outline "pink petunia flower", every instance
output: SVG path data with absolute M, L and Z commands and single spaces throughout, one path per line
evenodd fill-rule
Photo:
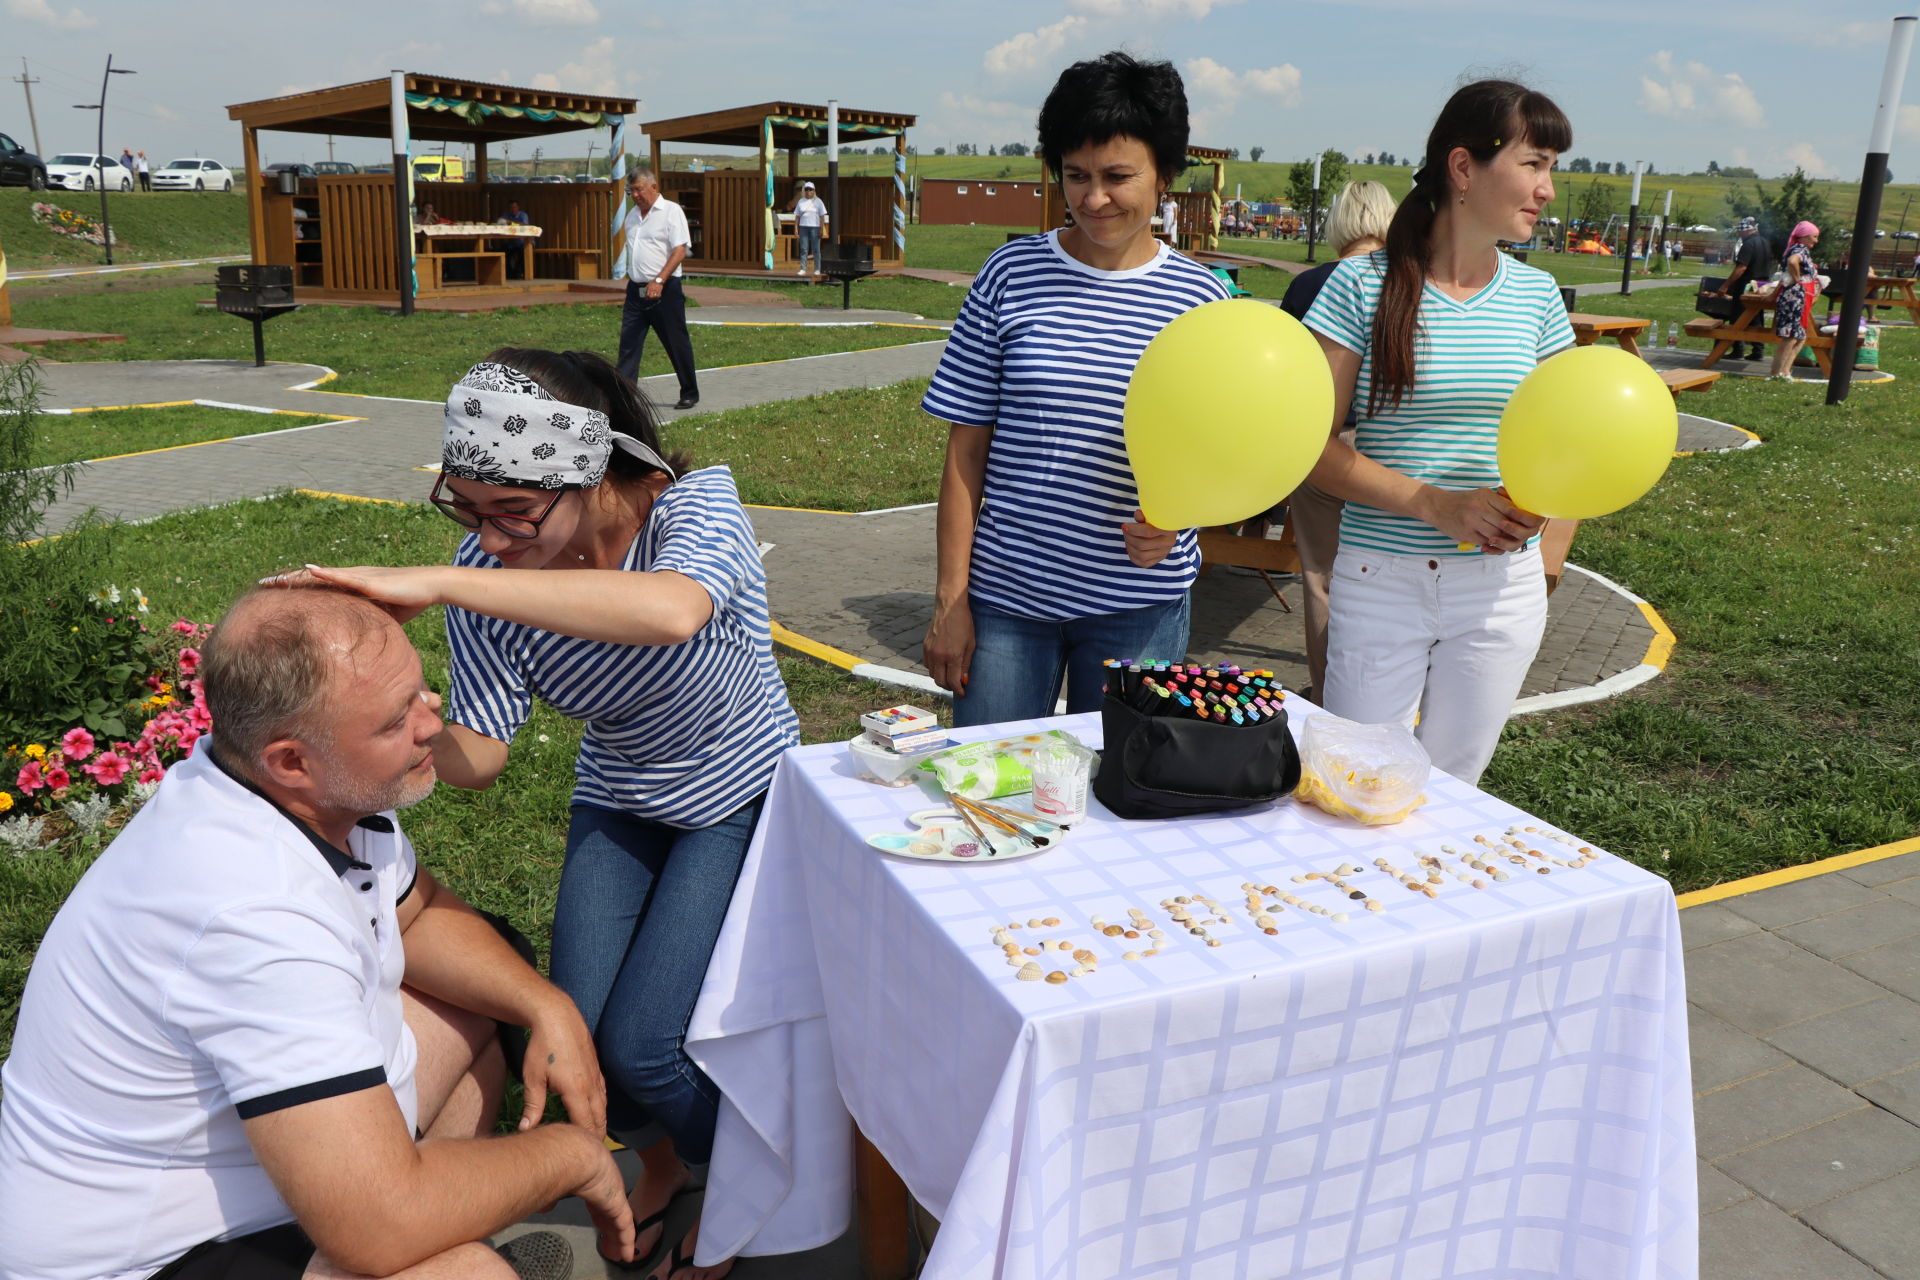
M 190 647 L 184 647 L 179 651 L 178 658 L 180 674 L 184 677 L 191 677 L 195 674 L 203 656 L 197 649 Z
M 143 769 L 139 774 L 137 781 L 144 785 L 160 782 L 164 775 L 164 769 L 156 764 Z
M 205 698 L 204 680 L 196 678 L 188 681 L 188 688 L 192 701 L 196 703 L 204 702 Z
M 212 727 L 212 716 L 203 703 L 195 703 L 187 714 L 188 721 L 193 728 L 201 732 L 209 731 Z
M 192 636 L 196 630 L 195 624 L 184 618 L 180 618 L 174 623 L 170 625 L 169 630 L 182 635 Z
M 45 776 L 46 784 L 52 791 L 56 792 L 67 789 L 71 784 L 71 778 L 69 774 L 64 768 L 58 767 L 47 770 Z
M 128 770 L 130 762 L 113 751 L 100 753 L 92 762 L 82 768 L 99 786 L 113 786 L 122 782 Z
M 96 742 L 92 735 L 84 728 L 76 727 L 67 732 L 61 739 L 61 748 L 67 758 L 77 760 L 90 755 L 95 751 Z
M 16 780 L 16 787 L 24 795 L 31 795 L 42 789 L 47 785 L 44 775 L 43 767 L 40 761 L 31 761 L 19 771 Z

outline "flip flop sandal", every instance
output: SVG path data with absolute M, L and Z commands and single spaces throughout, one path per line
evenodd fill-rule
M 669 1246 L 664 1224 L 677 1203 L 685 1197 L 699 1193 L 693 1188 L 684 1184 L 661 1209 L 635 1224 L 635 1240 L 657 1224 L 662 1227 L 661 1237 L 646 1259 L 624 1262 L 608 1257 L 595 1246 L 599 1257 L 608 1267 L 622 1272 L 649 1273 L 667 1257 Z

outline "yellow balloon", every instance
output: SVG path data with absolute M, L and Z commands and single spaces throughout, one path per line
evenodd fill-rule
M 1125 440 L 1146 521 L 1167 530 L 1233 523 L 1261 513 L 1293 491 L 1318 461 L 1330 433 L 1334 399 L 1331 371 L 1314 337 L 1295 319 L 1270 304 L 1248 298 L 1211 302 L 1179 316 L 1149 343 L 1131 379 L 1125 403 Z
M 1595 345 L 1567 350 L 1543 362 L 1519 384 L 1503 412 L 1499 425 L 1497 455 L 1501 478 L 1514 505 L 1541 516 L 1580 519 L 1602 516 L 1626 507 L 1648 492 L 1666 471 L 1677 443 L 1678 417 L 1673 397 L 1657 372 L 1642 359 L 1616 347 Z

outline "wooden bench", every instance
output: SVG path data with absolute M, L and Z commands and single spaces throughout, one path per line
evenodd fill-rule
M 436 289 L 446 287 L 451 283 L 457 285 L 471 284 L 475 286 L 504 285 L 506 280 L 506 253 L 498 251 L 464 251 L 448 253 L 424 253 L 418 257 L 422 275 L 421 288 Z M 459 260 L 472 261 L 474 268 L 474 281 L 447 282 L 444 277 L 445 263 Z
M 558 258 L 560 270 L 555 273 L 555 278 L 578 280 L 598 279 L 601 274 L 602 255 L 600 249 L 550 248 L 541 247 L 533 250 L 536 262 L 536 275 L 547 276 L 547 272 L 538 267 L 539 260 L 543 258 Z
M 1730 350 L 1740 344 L 1774 344 L 1782 341 L 1771 328 L 1760 323 L 1760 316 L 1772 306 L 1773 294 L 1750 292 L 1740 296 L 1741 314 L 1734 322 L 1726 323 L 1707 316 L 1689 320 L 1683 329 L 1687 336 L 1708 339 L 1714 343 L 1701 367 L 1708 370 Z M 1833 337 L 1820 334 L 1811 322 L 1802 350 L 1815 358 L 1823 375 L 1831 375 L 1831 353 L 1834 343 Z
M 1682 391 L 1707 390 L 1723 376 L 1719 371 L 1702 369 L 1674 369 L 1663 371 L 1660 377 L 1677 401 Z

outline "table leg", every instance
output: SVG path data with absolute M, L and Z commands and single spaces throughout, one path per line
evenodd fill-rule
M 856 1217 L 862 1273 L 866 1280 L 903 1280 L 911 1274 L 912 1260 L 907 1217 L 909 1209 L 907 1188 L 882 1154 L 865 1137 L 856 1132 L 855 1169 Z
M 1715 338 L 1713 346 L 1708 356 L 1704 359 L 1701 368 L 1706 369 L 1711 369 L 1727 351 L 1736 344 L 1722 338 Z
M 1636 339 L 1633 334 L 1623 332 L 1617 335 L 1620 346 L 1631 355 L 1637 358 L 1641 355 Z

